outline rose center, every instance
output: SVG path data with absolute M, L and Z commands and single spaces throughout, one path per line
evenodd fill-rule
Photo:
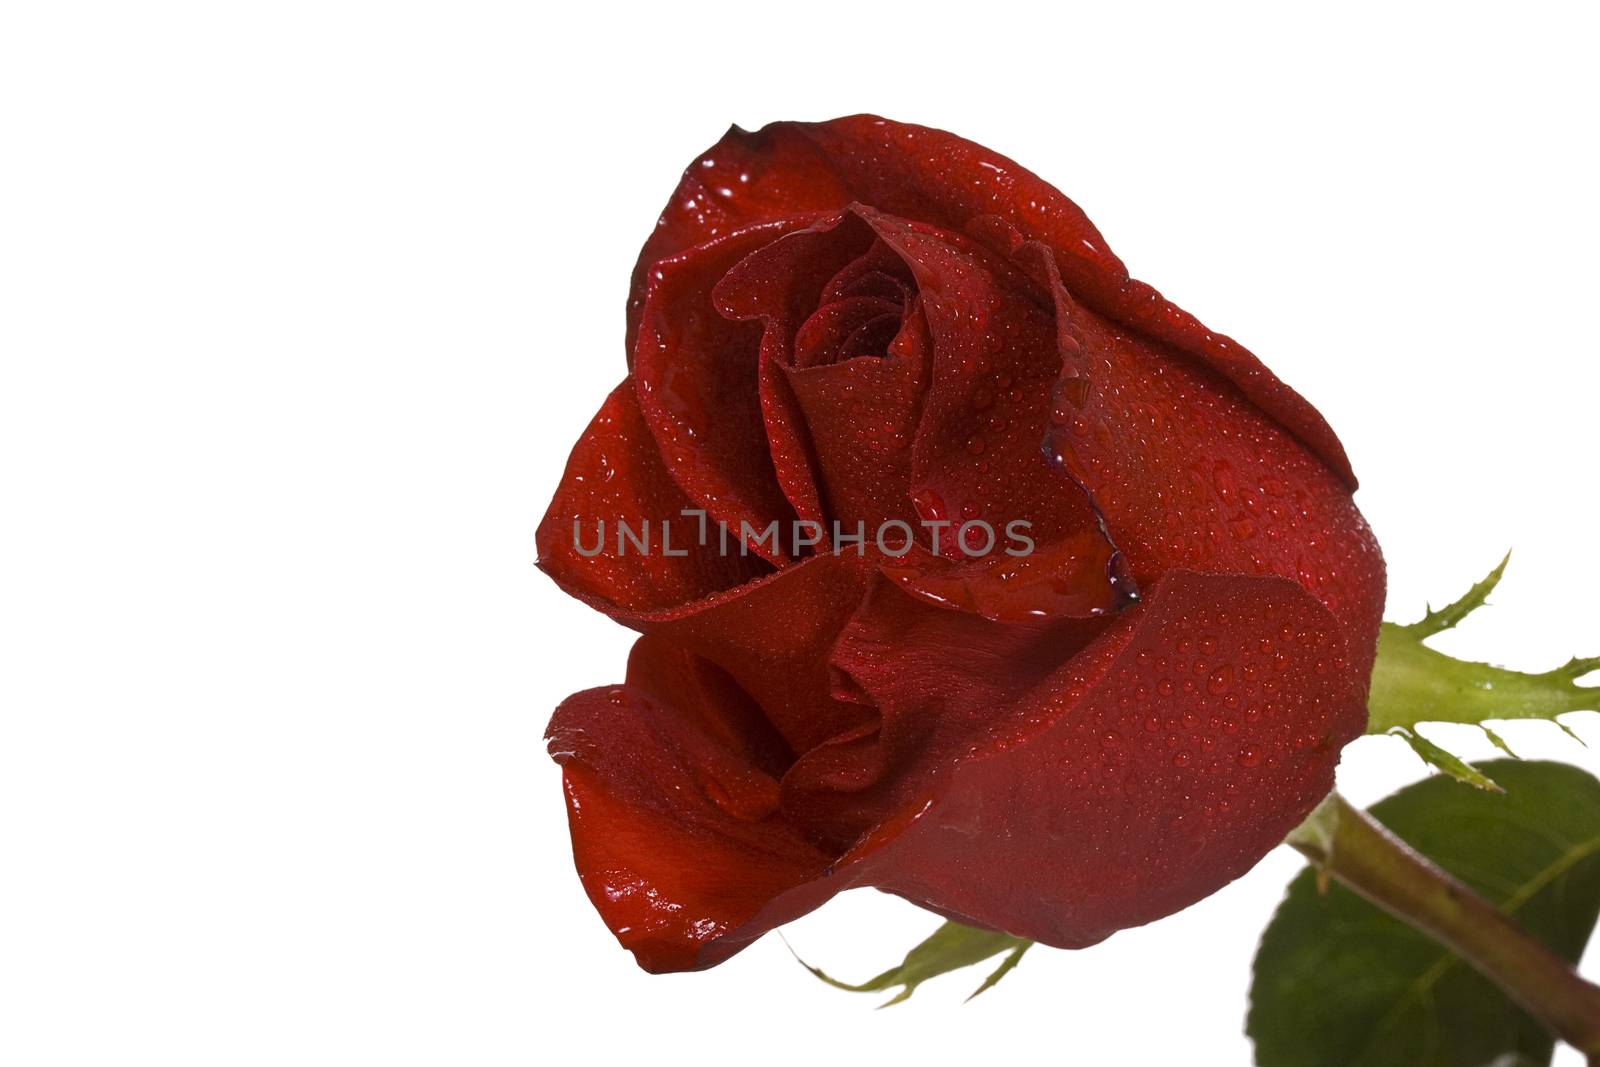
M 903 260 L 879 241 L 874 241 L 868 249 L 841 269 L 827 283 L 820 294 L 817 307 L 797 330 L 794 341 L 794 365 L 801 368 L 827 365 L 861 357 L 883 358 L 900 329 L 916 286 Z

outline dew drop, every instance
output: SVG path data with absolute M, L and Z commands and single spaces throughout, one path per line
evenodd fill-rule
M 1230 463 L 1226 460 L 1219 460 L 1213 468 L 1213 483 L 1220 498 L 1226 502 L 1233 498 L 1236 488 Z
M 1233 668 L 1229 665 L 1224 664 L 1211 672 L 1207 680 L 1207 691 L 1215 696 L 1226 692 L 1233 682 Z
M 924 488 L 911 492 L 911 499 L 912 503 L 920 518 L 930 522 L 936 522 L 948 520 L 948 511 L 942 499 L 936 491 Z

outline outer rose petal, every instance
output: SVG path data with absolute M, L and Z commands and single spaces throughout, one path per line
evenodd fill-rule
M 1028 237 L 1050 246 L 1071 292 L 1093 310 L 1115 323 L 1166 342 L 1230 380 L 1249 399 L 1309 446 L 1352 490 L 1357 484 L 1342 446 L 1319 412 L 1235 341 L 1212 331 L 1147 285 L 1130 278 L 1126 268 L 1078 206 L 1051 185 L 1008 158 L 945 131 L 861 115 L 817 123 L 776 122 L 752 133 L 734 128 L 690 167 L 635 267 L 635 303 L 648 263 L 739 225 L 801 213 L 840 209 L 857 200 L 894 214 L 961 232 L 975 216 L 999 215 Z
M 556 493 L 536 533 L 540 566 L 569 593 L 609 613 L 657 611 L 700 599 L 765 573 L 769 568 L 758 559 L 699 550 L 683 542 L 694 521 L 680 517 L 680 510 L 695 507 L 664 467 L 657 446 L 640 414 L 632 378 L 621 383 L 608 397 L 573 450 Z M 637 536 L 648 521 L 651 552 L 641 552 L 625 541 L 618 552 L 619 523 L 625 523 Z M 673 522 L 673 556 L 661 551 L 661 521 Z
M 644 302 L 648 271 L 655 262 L 739 229 L 775 220 L 842 208 L 850 199 L 820 151 L 807 141 L 790 137 L 769 138 L 763 132 L 749 133 L 734 125 L 715 147 L 687 167 L 645 244 L 633 272 L 628 307 L 627 350 L 631 355 Z
M 1331 789 L 1340 748 L 1365 727 L 1365 674 L 1348 655 L 1336 621 L 1292 580 L 1173 572 L 1163 579 L 1147 602 L 1122 614 L 1100 638 L 1006 709 L 977 744 L 957 752 L 954 770 L 942 777 L 930 767 L 902 769 L 905 780 L 938 778 L 938 784 L 889 824 L 893 841 L 867 840 L 861 851 L 873 853 L 871 883 L 951 917 L 1062 947 L 1079 947 L 1180 910 L 1247 871 Z M 879 698 L 909 714 L 931 707 L 929 665 L 888 663 L 873 684 Z
M 1343 483 L 1283 429 L 1202 368 L 1169 357 L 1166 345 L 1122 332 L 1073 299 L 1054 269 L 1054 258 L 1036 241 L 1016 247 L 1018 260 L 1038 267 L 1054 298 L 1063 364 L 1047 447 L 1091 497 L 1138 580 L 1148 580 L 1175 567 L 1222 573 L 1276 574 L 1297 580 L 1339 618 L 1353 649 L 1374 650 L 1384 602 L 1384 565 L 1377 543 Z M 1370 656 L 1362 655 L 1361 669 L 1370 672 Z
M 645 638 L 631 657 L 628 686 L 598 688 L 573 695 L 558 708 L 547 735 L 552 756 L 562 765 L 575 861 L 586 892 L 612 931 L 648 971 L 673 971 L 709 966 L 748 943 L 723 939 L 730 930 L 744 925 L 779 895 L 819 877 L 829 859 L 786 822 L 768 817 L 776 803 L 777 784 L 762 768 L 759 715 L 732 685 L 682 653 Z

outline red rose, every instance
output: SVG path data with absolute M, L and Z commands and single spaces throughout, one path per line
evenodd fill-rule
M 538 536 L 540 564 L 566 591 L 640 632 L 622 685 L 574 694 L 554 714 L 548 741 L 563 769 L 575 860 L 587 892 L 616 937 L 651 971 L 709 967 L 846 888 L 875 885 L 954 919 L 1072 948 L 1180 910 L 1245 872 L 1329 791 L 1341 747 L 1361 732 L 1385 583 L 1380 551 L 1351 499 L 1355 481 L 1339 441 L 1316 411 L 1237 343 L 1213 333 L 1128 273 L 1075 203 L 1012 161 L 945 132 L 860 116 L 730 133 L 689 167 L 638 260 L 628 310 L 629 373 L 579 440 Z

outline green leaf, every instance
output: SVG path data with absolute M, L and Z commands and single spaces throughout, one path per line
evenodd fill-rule
M 907 1000 L 921 983 L 937 976 L 981 962 L 1003 952 L 1010 952 L 999 966 L 968 999 L 975 997 L 995 984 L 1015 967 L 1032 942 L 1011 935 L 946 921 L 938 930 L 911 950 L 900 964 L 863 983 L 851 984 L 834 979 L 818 968 L 800 960 L 801 964 L 822 980 L 835 987 L 855 992 L 881 992 L 900 985 L 901 991 L 879 1007 L 885 1007 Z
M 1452 627 L 1481 605 L 1500 580 L 1510 556 L 1459 600 L 1438 611 L 1429 610 L 1424 619 L 1410 625 L 1382 624 L 1370 692 L 1368 734 L 1395 734 L 1406 739 L 1424 760 L 1460 779 L 1482 786 L 1481 775 L 1466 763 L 1418 735 L 1414 727 L 1426 721 L 1478 725 L 1496 747 L 1512 756 L 1504 741 L 1484 723 L 1497 720 L 1540 719 L 1552 722 L 1576 739 L 1576 735 L 1557 717 L 1570 711 L 1600 710 L 1600 687 L 1577 684 L 1581 677 L 1600 669 L 1600 657 L 1574 658 L 1562 666 L 1542 673 L 1525 673 L 1451 657 L 1426 646 L 1423 640 Z
M 1256 1064 L 1267 1067 L 1477 1067 L 1497 1061 L 1548 1064 L 1553 1039 L 1497 988 L 1440 945 L 1336 884 L 1320 892 L 1315 871 L 1309 868 L 1295 879 L 1264 935 L 1256 956 L 1247 1031 L 1256 1044 Z M 1431 778 L 1404 789 L 1373 807 L 1373 814 L 1393 832 L 1467 884 L 1568 961 L 1578 960 L 1600 913 L 1600 781 L 1567 764 L 1497 759 L 1484 766 L 1508 790 L 1503 794 L 1460 789 L 1444 778 Z
M 1436 612 L 1429 606 L 1423 619 L 1415 623 L 1396 627 L 1419 640 L 1454 627 L 1472 612 L 1485 603 L 1487 597 L 1498 584 L 1510 559 L 1509 550 L 1499 564 L 1482 580 L 1470 588 L 1466 594 L 1456 601 Z

